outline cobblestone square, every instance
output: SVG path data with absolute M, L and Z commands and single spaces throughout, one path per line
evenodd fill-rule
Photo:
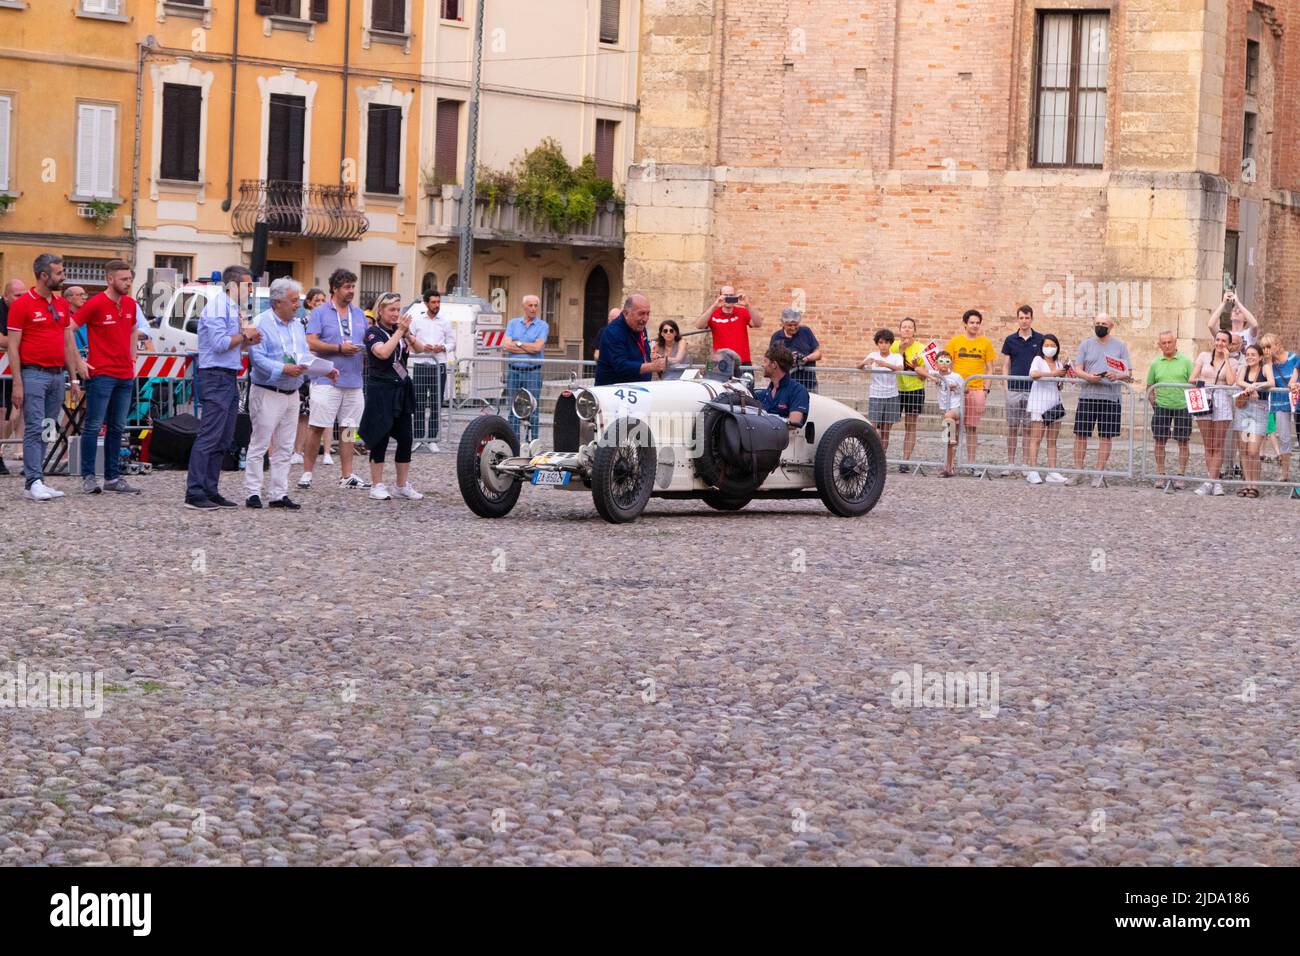
M 1206 499 L 1127 484 L 1102 490 L 891 474 L 879 506 L 864 519 L 835 519 L 817 502 L 755 502 L 739 514 L 714 513 L 700 503 L 654 501 L 636 524 L 607 526 L 585 493 L 526 489 L 514 514 L 498 522 L 474 518 L 459 499 L 451 454 L 417 455 L 413 473 L 424 502 L 378 502 L 335 486 L 336 469 L 322 467 L 300 513 L 183 510 L 183 473 L 146 475 L 139 498 L 69 496 L 44 505 L 22 501 L 19 478 L 0 479 L 0 573 L 7 584 L 0 671 L 104 673 L 103 717 L 62 709 L 7 708 L 0 717 L 0 862 L 8 864 L 1278 864 L 1300 864 L 1295 738 L 1295 504 L 1280 497 Z M 953 700 L 951 674 L 980 675 L 981 702 Z M 234 498 L 239 475 L 224 475 L 223 490 Z

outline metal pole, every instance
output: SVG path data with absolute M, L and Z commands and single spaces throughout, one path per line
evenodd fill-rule
M 468 134 L 462 203 L 462 216 L 457 295 L 467 296 L 472 294 L 471 280 L 473 245 L 473 227 L 476 192 L 476 172 L 484 24 L 486 0 L 477 0 L 472 83 L 469 103 Z

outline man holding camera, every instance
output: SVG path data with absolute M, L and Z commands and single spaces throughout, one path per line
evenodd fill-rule
M 712 333 L 713 352 L 730 349 L 736 352 L 744 365 L 751 365 L 751 358 L 748 329 L 760 327 L 761 321 L 753 312 L 744 293 L 737 294 L 733 286 L 723 285 L 715 301 L 708 307 L 695 323 L 695 330 L 709 329 Z
M 1241 341 L 1240 348 L 1243 349 L 1257 342 L 1259 333 L 1259 321 L 1237 298 L 1234 290 L 1229 289 L 1224 292 L 1223 300 L 1211 315 L 1207 327 L 1212 341 L 1216 333 L 1221 330 L 1229 331 L 1235 339 L 1239 337 Z

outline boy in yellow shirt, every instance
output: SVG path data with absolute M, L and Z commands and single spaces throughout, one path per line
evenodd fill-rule
M 983 379 L 970 380 L 972 376 L 992 374 L 996 355 L 994 347 L 988 338 L 980 334 L 983 318 L 979 310 L 971 309 L 965 312 L 962 319 L 964 334 L 959 334 L 950 338 L 944 349 L 952 355 L 954 373 L 961 376 L 966 383 L 963 429 L 966 440 L 966 456 L 968 465 L 974 465 L 976 453 L 976 434 L 987 400 L 987 381 Z

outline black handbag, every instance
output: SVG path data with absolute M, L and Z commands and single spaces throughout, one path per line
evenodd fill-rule
M 1043 421 L 1046 423 L 1053 423 L 1059 421 L 1065 417 L 1066 411 L 1063 404 L 1059 404 L 1047 410 L 1043 414 Z

